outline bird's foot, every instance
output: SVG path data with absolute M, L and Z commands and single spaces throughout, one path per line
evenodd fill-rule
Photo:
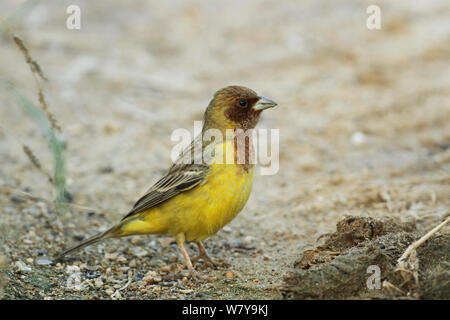
M 218 260 L 214 260 L 207 255 L 205 254 L 201 254 L 191 259 L 192 262 L 195 262 L 201 259 L 202 260 L 207 264 L 211 266 L 223 267 L 227 267 L 231 265 L 230 264 L 222 260 L 216 261 Z
M 213 281 L 218 279 L 215 277 L 203 274 L 201 274 L 195 270 L 193 269 L 194 270 L 190 270 L 190 275 L 193 279 L 197 280 L 208 281 Z

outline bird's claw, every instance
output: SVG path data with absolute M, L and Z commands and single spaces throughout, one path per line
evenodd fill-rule
M 205 255 L 199 255 L 191 259 L 192 262 L 195 262 L 201 259 L 206 264 L 210 266 L 222 267 L 226 267 L 230 266 L 230 264 L 224 261 L 217 261 L 210 258 L 209 256 Z
M 215 280 L 217 278 L 206 275 L 203 275 L 198 272 L 195 270 L 191 270 L 190 273 L 191 277 L 196 280 L 210 281 Z

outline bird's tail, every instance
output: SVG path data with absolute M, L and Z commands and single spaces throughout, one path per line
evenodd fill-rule
M 112 237 L 115 237 L 114 232 L 117 228 L 117 226 L 115 226 L 103 232 L 99 233 L 81 242 L 73 247 L 66 250 L 62 252 L 54 258 L 54 261 L 58 261 L 62 259 L 64 256 L 69 255 L 84 248 L 85 247 L 94 244 Z

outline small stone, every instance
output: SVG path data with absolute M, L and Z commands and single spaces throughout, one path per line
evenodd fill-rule
M 117 261 L 120 263 L 126 263 L 127 261 L 126 257 L 122 255 L 121 254 L 118 258 L 117 256 Z
M 170 267 L 169 267 L 166 265 L 162 266 L 161 266 L 160 270 L 163 272 L 170 272 Z
M 146 276 L 141 280 L 149 284 L 158 283 L 162 281 L 162 278 L 158 276 Z
M 351 141 L 352 145 L 357 146 L 358 146 L 362 145 L 366 143 L 367 139 L 366 135 L 363 133 L 358 131 L 358 132 L 353 133 L 351 137 Z
M 101 274 L 101 272 L 100 271 L 90 270 L 86 273 L 86 277 L 89 279 L 91 279 L 99 277 Z
M 32 258 L 28 258 L 27 257 L 26 262 L 32 264 L 34 261 L 34 259 Z
M 130 267 L 132 268 L 136 267 L 136 260 L 133 259 L 129 264 Z
M 116 291 L 111 297 L 115 299 L 121 299 L 122 297 L 120 292 L 118 291 Z
M 36 263 L 39 265 L 51 265 L 53 262 L 49 259 L 45 257 L 41 257 L 36 260 Z
M 138 258 L 141 258 L 148 255 L 148 252 L 147 251 L 140 248 L 133 248 L 132 250 L 132 254 Z
M 175 255 L 171 255 L 168 260 L 169 263 L 173 263 L 177 261 L 178 259 L 179 258 Z
M 231 233 L 232 231 L 232 229 L 228 226 L 224 226 L 226 227 L 222 228 L 222 232 L 223 231 L 227 233 Z
M 180 289 L 179 292 L 183 294 L 188 294 L 193 292 L 193 290 L 191 289 Z
M 111 288 L 109 288 L 105 290 L 105 293 L 109 295 L 110 297 L 114 292 L 115 291 Z
M 251 244 L 254 240 L 255 238 L 251 236 L 247 236 L 245 237 L 243 242 L 246 244 Z
M 68 274 L 72 274 L 78 272 L 80 272 L 80 268 L 78 266 L 74 265 L 68 265 L 66 268 L 66 273 Z
M 142 280 L 144 276 L 142 274 L 138 273 L 133 276 L 135 277 L 133 277 L 135 281 L 140 281 Z
M 44 250 L 38 249 L 35 251 L 36 255 L 41 256 L 45 255 L 46 252 Z
M 149 270 L 146 274 L 146 276 L 156 277 L 158 275 L 157 272 L 153 271 L 154 270 Z
M 231 279 L 235 276 L 234 275 L 233 273 L 234 272 L 228 271 L 225 276 L 227 277 L 225 278 Z
M 114 172 L 114 168 L 111 166 L 103 166 L 99 168 L 98 172 L 102 174 L 106 174 Z
M 102 287 L 104 283 L 103 282 L 101 278 L 96 278 L 94 282 L 95 286 L 98 288 Z
M 25 202 L 25 200 L 20 197 L 16 195 L 11 195 L 10 198 L 11 201 L 18 203 Z
M 19 272 L 28 272 L 32 271 L 32 269 L 26 265 L 23 261 L 16 261 L 15 266 Z
M 267 261 L 273 259 L 269 256 L 267 255 L 264 255 L 263 258 L 264 261 Z
M 136 237 L 132 237 L 131 241 L 134 245 L 138 244 L 142 242 L 142 239 L 138 236 L 134 236 Z
M 106 259 L 109 260 L 113 261 L 117 259 L 118 255 L 118 253 L 106 253 L 105 256 Z

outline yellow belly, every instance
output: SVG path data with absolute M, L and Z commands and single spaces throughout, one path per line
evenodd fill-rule
M 249 167 L 247 172 L 242 166 L 231 164 L 217 164 L 213 163 L 206 179 L 206 183 L 180 194 L 156 207 L 139 214 L 139 218 L 123 224 L 122 229 L 123 235 L 138 234 L 168 234 L 174 236 L 180 233 L 184 233 L 186 240 L 191 241 L 203 240 L 213 235 L 231 221 L 244 207 L 251 193 L 253 177 L 253 167 Z

